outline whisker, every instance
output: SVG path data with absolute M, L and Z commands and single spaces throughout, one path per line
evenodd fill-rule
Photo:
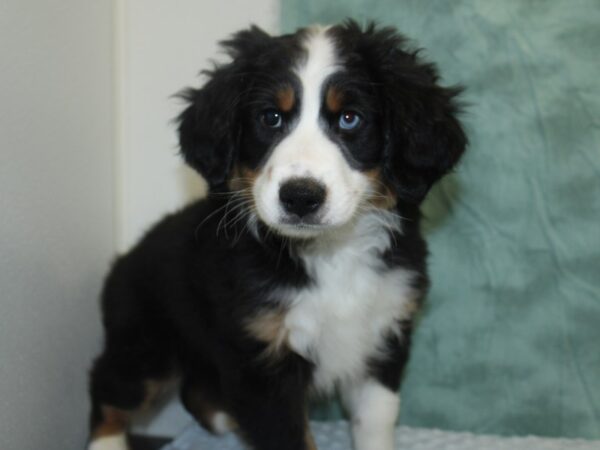
M 252 220 L 255 216 L 254 212 L 252 208 L 249 208 L 245 213 L 245 215 L 241 218 L 237 220 L 244 220 L 245 222 L 244 226 L 241 229 L 232 243 L 232 245 L 236 245 L 239 241 L 240 240 L 242 235 L 248 231 L 250 230 L 250 225 L 252 221 Z
M 196 241 L 198 238 L 198 232 L 203 225 L 214 216 L 220 212 L 222 210 L 227 207 L 227 204 L 224 205 L 218 208 L 203 219 L 200 223 L 195 229 L 194 234 Z
M 222 218 L 218 223 L 216 232 L 217 236 L 222 225 L 225 233 L 225 238 L 229 239 L 227 232 L 227 228 L 231 226 L 232 222 L 239 216 L 240 212 L 237 212 L 237 215 L 232 219 L 228 221 L 229 214 L 230 214 L 239 209 L 243 214 L 244 210 L 244 207 L 250 204 L 249 200 L 241 198 L 237 198 L 238 202 L 237 204 L 234 203 L 231 208 L 232 209 L 227 208 Z

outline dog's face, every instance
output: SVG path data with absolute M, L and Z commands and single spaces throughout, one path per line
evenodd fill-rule
M 232 62 L 214 69 L 206 86 L 199 90 L 188 90 L 184 97 L 191 103 L 180 117 L 180 143 L 185 159 L 205 177 L 213 191 L 243 192 L 253 212 L 262 222 L 284 236 L 311 237 L 347 224 L 364 212 L 376 208 L 393 208 L 400 202 L 418 204 L 435 181 L 454 166 L 467 142 L 455 115 L 456 109 L 452 100 L 457 91 L 438 87 L 435 68 L 403 49 L 403 39 L 390 29 L 361 28 L 349 22 L 339 26 L 301 30 L 291 36 L 271 37 L 256 28 L 241 32 L 224 44 L 232 57 Z

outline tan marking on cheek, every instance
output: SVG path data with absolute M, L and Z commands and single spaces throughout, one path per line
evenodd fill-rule
M 280 111 L 285 112 L 290 112 L 293 108 L 295 104 L 295 95 L 294 91 L 292 87 L 289 86 L 282 89 L 277 92 L 276 97 L 277 105 Z
M 246 189 L 251 190 L 256 180 L 259 175 L 259 171 L 258 171 L 236 164 L 233 169 L 228 184 L 229 188 L 233 191 L 240 191 Z
M 327 92 L 326 99 L 326 103 L 328 110 L 332 112 L 337 113 L 341 112 L 343 105 L 343 99 L 344 101 L 343 95 L 339 90 L 334 87 L 330 87 Z
M 285 312 L 280 310 L 262 312 L 247 321 L 245 328 L 250 335 L 259 341 L 268 344 L 263 356 L 270 358 L 276 358 L 282 354 L 287 348 L 288 333 L 284 326 L 285 316 Z
M 230 177 L 227 183 L 228 186 L 230 190 L 239 190 L 240 188 L 240 178 L 239 169 L 237 165 L 236 165 L 232 168 L 231 172 Z
M 131 413 L 120 409 L 109 406 L 101 406 L 102 416 L 102 421 L 92 432 L 92 440 L 125 433 L 131 419 Z
M 365 174 L 369 180 L 372 186 L 372 192 L 369 198 L 370 204 L 383 209 L 391 209 L 397 204 L 397 197 L 393 190 L 391 189 L 383 179 L 381 169 L 377 168 L 365 172 Z

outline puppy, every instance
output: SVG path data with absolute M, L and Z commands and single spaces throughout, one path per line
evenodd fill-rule
M 150 402 L 159 385 L 176 374 L 180 379 L 182 404 L 202 425 L 216 433 L 235 428 L 253 450 L 315 450 L 307 420 L 307 399 L 311 394 L 340 392 L 351 417 L 355 450 L 393 450 L 394 428 L 399 409 L 399 383 L 408 357 L 412 322 L 427 288 L 426 246 L 419 230 L 419 205 L 432 185 L 453 167 L 465 149 L 466 137 L 457 118 L 456 89 L 440 88 L 436 68 L 406 48 L 405 39 L 391 28 L 361 27 L 351 20 L 338 26 L 309 28 L 275 38 L 255 27 L 239 32 L 223 44 L 232 60 L 210 71 L 205 86 L 182 93 L 188 105 L 179 118 L 179 139 L 183 158 L 209 182 L 209 196 L 162 220 L 129 253 L 117 259 L 108 277 L 101 297 L 106 346 L 91 370 L 91 450 L 126 449 L 126 427 L 132 415 Z

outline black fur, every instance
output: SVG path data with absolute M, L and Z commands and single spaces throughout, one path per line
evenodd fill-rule
M 184 159 L 210 182 L 210 196 L 164 219 L 149 232 L 136 247 L 116 261 L 106 281 L 102 297 L 105 349 L 95 362 L 91 375 L 92 428 L 103 422 L 102 404 L 129 411 L 138 408 L 145 399 L 144 381 L 163 380 L 177 372 L 182 378 L 182 399 L 194 415 L 194 395 L 202 395 L 211 406 L 227 412 L 238 422 L 243 436 L 258 450 L 305 449 L 305 406 L 314 364 L 290 350 L 269 361 L 263 357 L 267 345 L 249 336 L 243 325 L 258 312 L 277 307 L 266 295 L 284 287 L 305 288 L 313 283 L 296 251 L 303 241 L 286 242 L 259 222 L 254 235 L 243 222 L 222 222 L 227 210 L 228 184 L 235 165 L 257 170 L 287 130 L 269 131 L 259 126 L 254 118 L 273 103 L 272 95 L 281 86 L 292 86 L 300 100 L 299 83 L 292 71 L 293 64 L 303 57 L 300 42 L 304 32 L 273 38 L 254 26 L 223 43 L 233 61 L 208 72 L 209 80 L 202 89 L 190 89 L 182 95 L 189 104 L 179 118 L 180 145 Z M 423 294 L 427 288 L 426 247 L 420 233 L 418 205 L 432 184 L 455 165 L 466 144 L 453 100 L 457 90 L 438 87 L 436 69 L 405 49 L 404 39 L 391 29 L 361 28 L 352 21 L 331 29 L 347 71 L 331 78 L 330 84 L 349 86 L 350 102 L 366 119 L 362 134 L 340 134 L 332 117 L 326 116 L 328 134 L 346 154 L 350 163 L 359 170 L 380 169 L 397 199 L 394 210 L 405 219 L 402 233 L 395 234 L 392 247 L 381 256 L 388 267 L 405 267 L 419 274 L 415 282 Z M 407 359 L 411 322 L 398 323 L 406 339 L 389 336 L 386 355 L 367 361 L 373 377 L 396 391 Z M 286 127 L 292 127 L 298 111 L 297 105 L 286 117 Z

